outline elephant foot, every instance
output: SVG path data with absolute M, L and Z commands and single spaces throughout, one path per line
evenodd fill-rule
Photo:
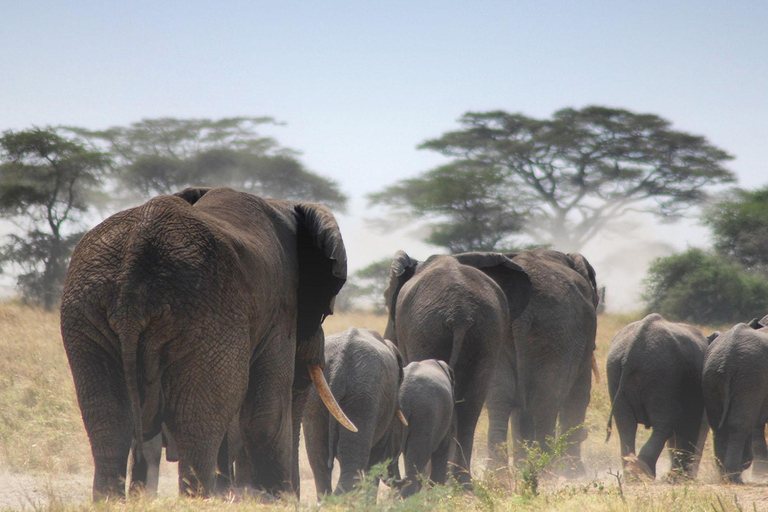
M 729 484 L 742 485 L 745 483 L 744 482 L 740 473 L 733 473 L 725 476 L 725 481 Z
M 654 480 L 655 478 L 655 474 L 645 462 L 633 455 L 631 455 L 624 458 L 625 462 L 624 471 L 624 476 L 626 481 L 636 482 Z

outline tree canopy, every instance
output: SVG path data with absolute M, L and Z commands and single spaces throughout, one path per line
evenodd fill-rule
M 671 129 L 670 123 L 657 115 L 633 113 L 627 110 L 589 105 L 582 109 L 565 108 L 556 112 L 551 119 L 541 119 L 499 111 L 466 113 L 459 120 L 462 128 L 423 143 L 418 148 L 436 151 L 453 160 L 449 164 L 397 183 L 369 197 L 372 203 L 388 206 L 397 211 L 428 217 L 436 222 L 426 241 L 452 250 L 498 250 L 510 247 L 512 236 L 526 234 L 536 243 L 551 245 L 564 250 L 578 250 L 613 221 L 631 211 L 640 211 L 671 219 L 703 200 L 707 186 L 735 181 L 734 174 L 722 165 L 732 157 L 702 137 Z
M 749 269 L 768 270 L 768 186 L 752 191 L 737 189 L 728 198 L 713 205 L 705 212 L 704 221 L 713 231 L 716 250 L 724 256 L 734 259 Z
M 317 201 L 337 209 L 343 209 L 347 199 L 334 181 L 307 170 L 297 158 L 297 152 L 279 146 L 273 138 L 260 135 L 256 130 L 264 124 L 276 124 L 273 119 L 266 117 L 234 117 L 215 120 L 205 119 L 181 119 L 169 118 L 145 119 L 127 126 L 116 126 L 100 132 L 78 128 L 69 129 L 99 145 L 115 156 L 116 174 L 121 185 L 145 198 L 158 194 L 170 194 L 189 186 L 226 186 L 263 196 L 296 200 Z
M 108 155 L 88 149 L 78 142 L 65 138 L 53 128 L 34 128 L 26 131 L 5 131 L 0 139 L 0 213 L 15 222 L 25 234 L 11 234 L 9 242 L 0 249 L 0 262 L 17 264 L 22 270 L 17 282 L 24 298 L 51 309 L 58 299 L 65 276 L 70 254 L 83 233 L 75 230 L 79 217 L 87 211 L 99 189 L 110 162 Z
M 684 252 L 655 260 L 650 267 L 643 297 L 647 305 L 646 313 L 658 312 L 672 320 L 711 325 L 748 321 L 752 318 L 761 318 L 768 309 L 768 284 L 763 275 L 746 270 L 737 263 L 718 255 L 693 248 Z

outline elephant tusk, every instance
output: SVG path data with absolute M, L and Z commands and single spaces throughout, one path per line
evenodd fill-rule
M 592 366 L 592 370 L 595 376 L 596 383 L 600 383 L 600 376 L 598 366 L 595 357 L 593 353 L 591 360 Z
M 333 396 L 325 378 L 322 369 L 316 365 L 308 365 L 310 376 L 317 390 L 318 394 L 329 411 L 340 424 L 352 432 L 359 432 L 356 427 L 343 412 L 336 400 Z
M 408 422 L 400 409 L 399 408 L 396 412 L 397 417 L 403 425 L 407 427 L 409 426 Z

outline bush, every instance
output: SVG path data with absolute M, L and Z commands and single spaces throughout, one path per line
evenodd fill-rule
M 647 304 L 646 313 L 657 312 L 672 320 L 683 321 L 701 324 L 727 324 L 764 316 L 768 311 L 768 277 L 763 274 L 745 270 L 737 263 L 699 249 L 689 249 L 684 252 L 655 260 L 649 270 L 649 275 L 645 281 L 645 291 L 643 298 Z

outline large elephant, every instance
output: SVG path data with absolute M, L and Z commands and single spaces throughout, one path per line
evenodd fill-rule
M 742 483 L 741 473 L 751 465 L 753 457 L 753 446 L 757 447 L 759 458 L 764 461 L 765 441 L 763 435 L 764 426 L 768 420 L 768 369 L 768 327 L 761 327 L 753 322 L 749 325 L 741 323 L 716 337 L 707 350 L 703 366 L 702 387 L 707 415 L 713 432 L 714 451 L 723 478 L 734 483 Z
M 325 355 L 327 361 L 324 372 L 333 394 L 359 431 L 352 433 L 340 427 L 338 422 L 328 414 L 327 410 L 317 394 L 311 390 L 302 422 L 308 457 L 314 476 L 318 499 L 331 493 L 333 461 L 338 458 L 340 465 L 340 474 L 335 493 L 339 494 L 351 491 L 363 472 L 368 472 L 373 465 L 384 462 L 397 456 L 398 448 L 393 443 L 393 430 L 396 419 L 398 390 L 403 377 L 403 362 L 398 349 L 376 331 L 350 328 L 346 331 L 326 337 Z
M 406 474 L 406 479 L 396 482 L 402 497 L 406 498 L 418 492 L 425 480 L 444 485 L 447 477 L 447 463 L 452 454 L 453 438 L 456 434 L 456 424 L 454 416 L 454 375 L 448 364 L 443 361 L 431 359 L 412 362 L 405 367 L 403 381 L 399 393 L 399 405 L 408 425 L 402 428 L 403 432 L 401 444 Z M 430 468 L 429 476 L 427 472 L 428 464 Z
M 591 369 L 597 371 L 594 356 L 596 329 L 596 311 L 599 301 L 594 269 L 582 255 L 577 253 L 567 254 L 553 250 L 537 249 L 507 256 L 530 276 L 532 287 L 530 302 L 521 316 L 512 320 L 511 336 L 501 351 L 486 403 L 489 416 L 488 444 L 493 467 L 505 467 L 509 461 L 506 446 L 508 426 L 511 418 L 513 425 L 514 454 L 516 461 L 524 457 L 523 442 L 538 442 L 544 451 L 549 449 L 547 439 L 555 436 L 559 418 L 560 434 L 569 433 L 565 474 L 572 476 L 583 474 L 580 443 L 586 439 L 587 431 L 583 426 L 591 388 Z M 501 286 L 508 296 L 515 291 Z
M 298 482 L 298 434 L 302 400 L 312 379 L 324 386 L 321 368 L 324 363 L 322 321 L 331 312 L 334 298 L 346 279 L 346 252 L 333 214 L 321 205 L 264 199 L 225 188 L 185 190 L 173 196 L 159 196 L 138 207 L 117 213 L 86 234 L 74 251 L 64 287 L 61 308 L 61 330 L 95 464 L 94 499 L 124 495 L 127 460 L 132 443 L 140 462 L 143 442 L 156 436 L 164 423 L 178 451 L 180 492 L 208 494 L 214 489 L 217 456 L 231 421 L 238 413 L 253 487 L 276 493 L 290 490 Z
M 667 442 L 672 460 L 672 476 L 695 477 L 708 430 L 701 387 L 702 366 L 708 342 L 698 329 L 686 324 L 669 322 L 658 314 L 652 314 L 639 321 L 629 324 L 616 334 L 610 346 L 607 361 L 607 377 L 612 407 L 608 418 L 607 433 L 610 438 L 612 416 L 619 432 L 623 467 L 628 470 L 627 464 L 635 453 L 635 440 L 638 423 L 654 430 L 637 457 L 639 470 L 655 479 L 657 459 Z
M 531 289 L 529 277 L 518 265 L 499 253 L 467 253 L 453 256 L 435 255 L 420 263 L 399 250 L 392 263 L 389 284 L 384 297 L 390 313 L 384 338 L 393 340 L 400 350 L 406 363 L 428 359 L 438 359 L 446 362 L 455 374 L 455 390 L 458 445 L 451 469 L 458 481 L 467 487 L 471 486 L 471 460 L 475 428 L 484 402 L 499 350 L 507 338 L 510 321 L 518 317 L 528 304 Z M 507 294 L 503 293 L 497 281 L 503 284 Z

